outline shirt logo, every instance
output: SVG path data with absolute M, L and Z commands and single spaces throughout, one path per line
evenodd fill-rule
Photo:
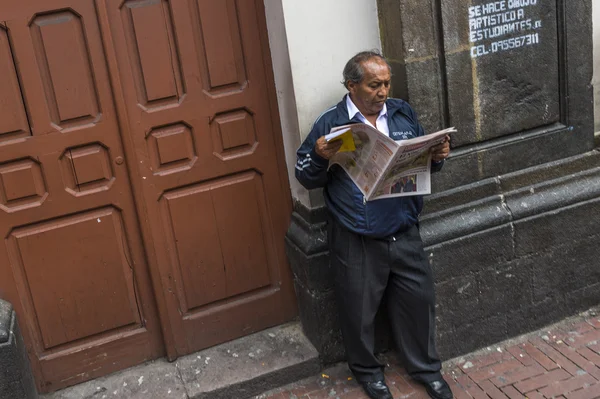
M 397 141 L 400 140 L 404 140 L 408 139 L 413 138 L 415 137 L 412 131 L 402 131 L 400 132 L 391 132 L 390 135 L 391 138 Z

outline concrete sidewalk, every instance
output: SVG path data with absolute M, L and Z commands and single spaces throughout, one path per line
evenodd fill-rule
M 600 399 L 600 311 L 592 310 L 547 328 L 446 363 L 443 371 L 457 399 L 557 398 L 576 399 Z M 310 378 L 255 397 L 262 399 L 351 399 L 368 398 L 351 376 L 345 364 L 340 364 Z M 394 354 L 382 355 L 382 360 L 389 365 L 386 369 L 386 378 L 395 398 L 429 398 L 423 388 L 411 380 L 402 368 L 398 368 Z

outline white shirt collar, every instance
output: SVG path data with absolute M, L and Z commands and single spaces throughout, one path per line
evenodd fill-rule
M 359 110 L 356 106 L 351 99 L 349 93 L 346 97 L 346 102 L 349 118 L 350 119 L 355 118 L 353 117 L 357 115 L 355 114 L 359 114 L 359 118 L 364 121 L 366 118 Z M 387 107 L 385 103 L 384 104 L 384 105 L 378 116 L 378 118 L 382 116 L 387 116 Z

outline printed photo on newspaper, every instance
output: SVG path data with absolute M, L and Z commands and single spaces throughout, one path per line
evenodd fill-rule
M 423 136 L 406 140 L 395 141 L 367 124 L 358 123 L 333 128 L 329 134 L 325 136 L 327 141 L 339 140 L 343 141 L 342 147 L 338 153 L 330 159 L 329 167 L 335 164 L 340 165 L 351 178 L 364 195 L 367 201 L 385 198 L 415 195 L 431 194 L 431 159 L 430 148 L 444 141 L 446 135 L 456 132 L 455 128 L 450 128 Z

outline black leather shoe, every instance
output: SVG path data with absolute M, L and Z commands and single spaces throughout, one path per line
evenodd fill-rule
M 383 381 L 371 382 L 365 382 L 361 383 L 364 390 L 371 399 L 394 399 L 386 383 L 382 380 Z
M 431 398 L 436 399 L 452 399 L 453 397 L 452 391 L 446 381 L 442 378 L 436 381 L 428 382 L 421 382 L 425 387 L 427 392 Z

